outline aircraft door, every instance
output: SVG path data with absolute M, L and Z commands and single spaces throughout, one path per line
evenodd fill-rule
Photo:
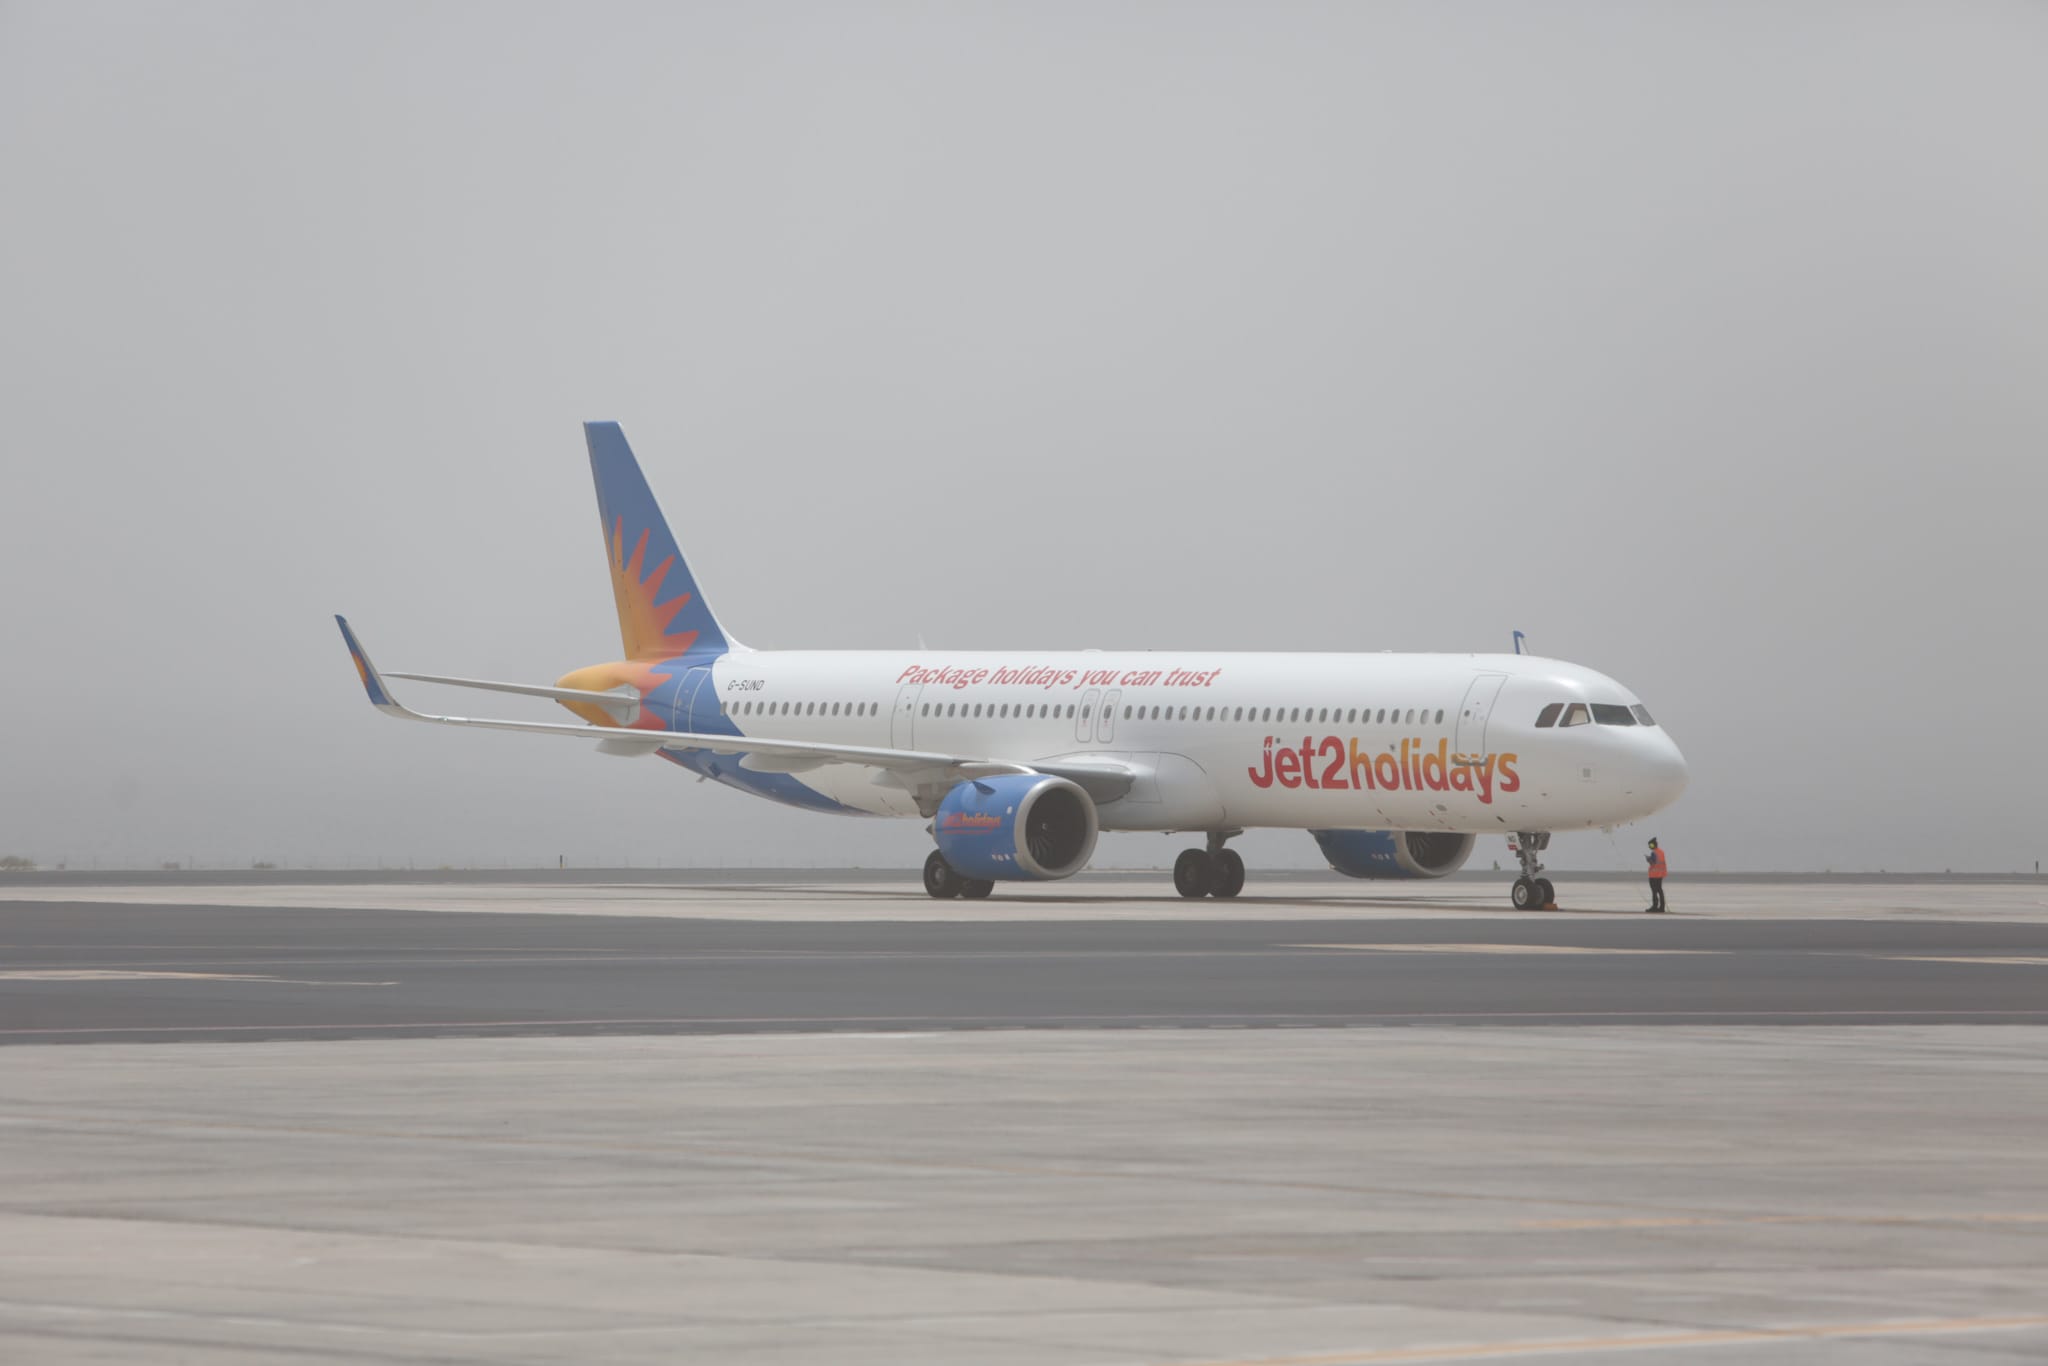
M 1474 677 L 1460 706 L 1454 741 L 1454 751 L 1464 754 L 1483 754 L 1487 752 L 1486 731 L 1493 705 L 1508 675 L 1500 673 L 1482 673 Z
M 1101 695 L 1099 689 L 1090 689 L 1084 696 L 1075 716 L 1075 741 L 1084 743 L 1088 741 L 1097 723 L 1095 707 Z
M 1106 744 L 1113 741 L 1117 709 L 1120 697 L 1120 689 L 1107 691 L 1103 696 L 1095 736 L 1098 741 Z
M 907 684 L 900 688 L 892 716 L 891 745 L 899 749 L 914 749 L 914 722 L 917 703 L 923 684 Z
M 675 697 L 676 708 L 675 723 L 679 729 L 701 733 L 716 731 L 718 718 L 716 689 L 710 667 L 699 666 L 688 669 L 678 682 Z

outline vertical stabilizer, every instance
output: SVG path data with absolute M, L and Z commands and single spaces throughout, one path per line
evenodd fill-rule
M 690 653 L 723 653 L 731 644 L 697 584 L 632 452 L 617 422 L 585 422 L 582 437 L 590 449 L 590 475 L 597 485 L 597 510 L 604 523 L 605 558 L 612 575 L 612 596 L 619 609 L 619 638 L 625 642 L 627 659 L 671 659 Z

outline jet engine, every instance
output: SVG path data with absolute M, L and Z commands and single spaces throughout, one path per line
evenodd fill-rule
M 1310 831 L 1333 869 L 1350 877 L 1368 879 L 1440 878 L 1458 870 L 1468 859 L 1476 841 L 1474 834 L 1426 831 L 1314 830 Z
M 940 852 L 953 869 L 965 878 L 1010 881 L 1062 879 L 1080 871 L 1090 860 L 1100 829 L 1094 802 L 1080 786 L 1067 779 L 1040 774 L 1006 774 L 961 781 L 946 794 L 936 813 L 933 831 Z

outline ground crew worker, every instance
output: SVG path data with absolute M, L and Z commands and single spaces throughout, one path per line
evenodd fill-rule
M 1647 913 L 1664 913 L 1666 909 L 1663 886 L 1667 870 L 1666 856 L 1653 836 L 1648 842 L 1649 852 L 1647 856 L 1649 885 L 1651 890 L 1652 903 L 1647 909 Z

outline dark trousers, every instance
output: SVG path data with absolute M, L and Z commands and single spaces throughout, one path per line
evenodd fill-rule
M 1663 878 L 1653 877 L 1649 879 L 1652 900 L 1651 909 L 1657 911 L 1665 911 L 1665 901 L 1663 889 Z

